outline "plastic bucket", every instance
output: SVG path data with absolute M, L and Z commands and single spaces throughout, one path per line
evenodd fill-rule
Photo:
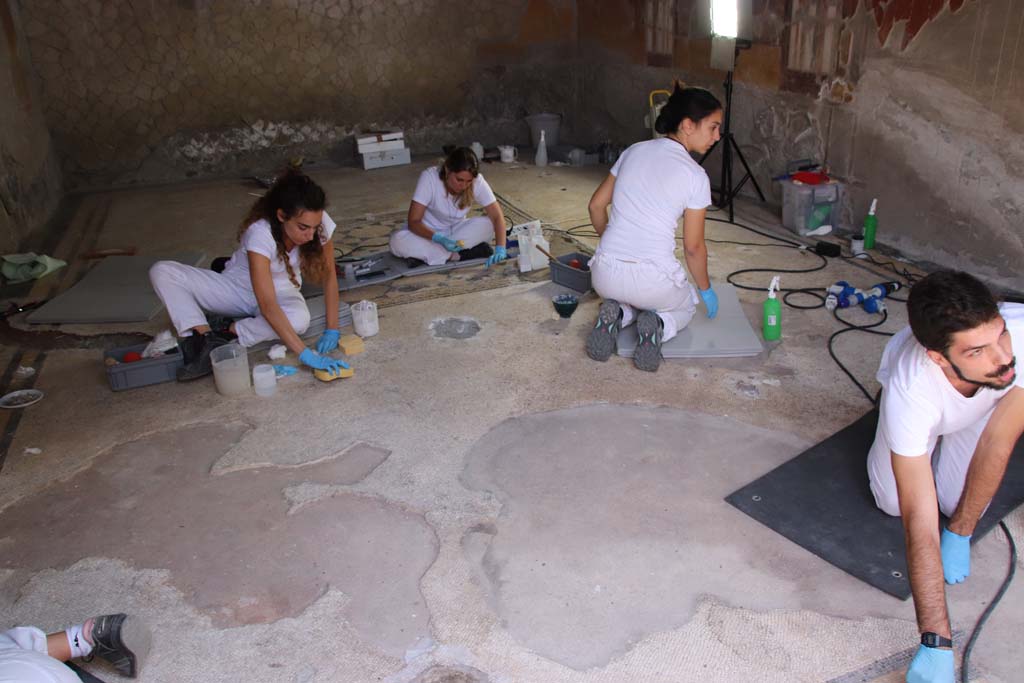
M 526 120 L 530 127 L 531 131 L 531 138 L 533 147 L 537 147 L 540 141 L 542 129 L 545 133 L 545 141 L 548 148 L 558 146 L 561 114 L 543 113 L 526 116 Z
M 363 300 L 352 306 L 351 311 L 353 320 L 353 324 L 356 334 L 364 338 L 376 335 L 379 331 L 379 324 L 378 319 L 377 306 L 374 302 Z
M 216 348 L 211 351 L 210 357 L 217 391 L 224 396 L 233 396 L 248 393 L 250 389 L 250 377 L 247 353 L 244 347 L 237 343 L 231 343 Z

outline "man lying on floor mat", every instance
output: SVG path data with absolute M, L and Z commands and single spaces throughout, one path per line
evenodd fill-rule
M 907 301 L 910 326 L 895 335 L 886 346 L 877 377 L 883 388 L 876 437 L 867 459 L 870 482 L 877 506 L 890 515 L 901 516 L 906 535 L 909 576 L 922 640 L 908 671 L 907 681 L 954 682 L 954 661 L 943 577 L 948 584 L 962 583 L 970 573 L 970 537 L 1002 481 L 1010 455 L 1024 428 L 1024 379 L 1015 373 L 1015 355 L 1024 352 L 1024 304 L 999 303 L 983 283 L 963 272 L 940 271 L 927 276 L 914 286 Z M 949 518 L 948 526 L 939 530 L 939 509 Z
M 490 186 L 479 171 L 479 160 L 469 147 L 458 147 L 439 166 L 426 169 L 421 173 L 410 205 L 406 224 L 390 236 L 390 250 L 398 258 L 417 259 L 433 267 L 451 261 L 488 257 L 487 266 L 506 260 L 506 225 L 504 215 Z M 466 218 L 474 200 L 483 207 L 486 217 Z M 488 243 L 493 233 L 496 245 L 492 250 Z

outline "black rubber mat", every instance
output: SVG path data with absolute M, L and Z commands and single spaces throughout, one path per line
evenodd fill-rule
M 888 516 L 876 507 L 869 486 L 866 464 L 867 455 L 874 438 L 878 415 L 877 410 L 873 410 L 852 424 L 726 498 L 729 503 L 775 531 L 846 572 L 895 597 L 906 599 L 912 594 L 907 574 L 903 527 L 900 519 Z M 971 539 L 975 542 L 1024 501 L 1024 442 L 1024 438 L 1017 444 L 1002 484 Z

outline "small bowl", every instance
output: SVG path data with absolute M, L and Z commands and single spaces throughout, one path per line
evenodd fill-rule
M 552 302 L 555 309 L 561 318 L 570 318 L 577 307 L 579 302 L 578 297 L 572 294 L 563 293 L 552 297 Z

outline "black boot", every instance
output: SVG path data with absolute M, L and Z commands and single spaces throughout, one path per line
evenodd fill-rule
M 184 382 L 195 380 L 212 374 L 212 363 L 209 354 L 216 348 L 231 342 L 225 335 L 211 331 L 201 335 L 197 334 L 192 335 L 193 339 L 186 339 L 181 343 L 185 366 L 177 370 L 177 381 Z
M 470 248 L 461 250 L 458 253 L 461 261 L 476 259 L 487 258 L 493 254 L 493 250 L 487 242 L 483 242 Z
M 133 678 L 137 676 L 143 660 L 148 653 L 151 642 L 150 632 L 145 624 L 133 617 L 122 613 L 95 617 L 90 635 L 93 642 L 93 649 L 89 656 L 98 656 L 110 662 L 120 674 Z

